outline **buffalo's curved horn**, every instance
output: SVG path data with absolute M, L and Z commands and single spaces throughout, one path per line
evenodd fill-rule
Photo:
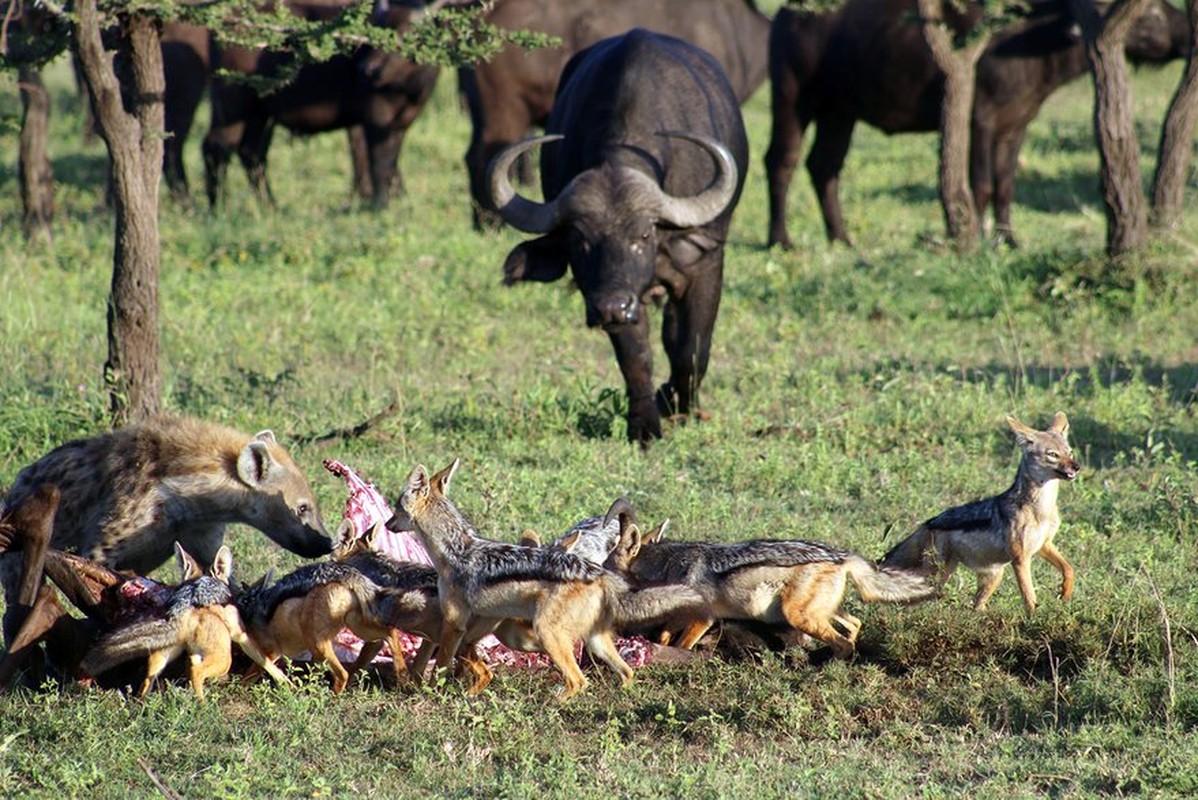
M 635 523 L 635 511 L 630 501 L 625 497 L 621 496 L 614 501 L 607 512 L 604 519 L 604 527 L 609 526 L 613 519 L 621 518 L 621 528 L 623 528 L 625 518 L 630 522 Z
M 537 202 L 518 194 L 512 185 L 510 178 L 510 168 L 521 155 L 532 148 L 564 138 L 560 135 L 546 135 L 527 139 L 513 144 L 498 153 L 489 163 L 487 178 L 491 202 L 505 222 L 523 232 L 541 234 L 548 233 L 557 225 L 557 201 Z
M 738 167 L 730 151 L 722 144 L 709 136 L 686 132 L 669 131 L 657 133 L 661 136 L 684 139 L 694 143 L 706 150 L 715 159 L 717 167 L 715 180 L 699 194 L 689 197 L 678 197 L 662 192 L 658 215 L 658 219 L 680 228 L 696 227 L 707 224 L 723 213 L 735 195 L 738 181 Z

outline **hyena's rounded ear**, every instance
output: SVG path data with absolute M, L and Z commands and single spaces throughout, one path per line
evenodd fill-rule
M 277 443 L 276 437 L 271 430 L 267 429 L 259 432 L 253 437 L 255 441 L 260 441 L 269 445 Z
M 1069 428 L 1069 422 L 1064 412 L 1058 411 L 1054 416 L 1047 430 L 1056 433 L 1067 439 Z
M 200 577 L 203 573 L 198 563 L 183 547 L 177 540 L 174 545 L 176 560 L 178 567 L 181 582 Z
M 229 583 L 232 576 L 233 566 L 233 557 L 230 549 L 223 544 L 219 549 L 213 562 L 210 572 L 211 576 L 227 584 Z
M 237 475 L 243 482 L 252 487 L 260 486 L 268 480 L 272 471 L 277 466 L 277 462 L 270 450 L 270 445 L 265 441 L 255 437 L 244 447 L 239 455 L 237 463 Z
M 451 464 L 433 476 L 431 480 L 431 488 L 443 496 L 447 496 L 451 482 L 460 464 L 460 459 L 455 458 Z

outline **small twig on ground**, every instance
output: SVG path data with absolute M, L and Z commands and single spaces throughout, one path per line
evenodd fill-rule
M 1176 700 L 1174 651 L 1172 642 L 1171 625 L 1167 610 L 1155 581 L 1145 564 L 1140 566 L 1148 582 L 1153 597 L 1157 603 L 1163 625 L 1163 629 L 1165 649 L 1165 674 L 1168 692 L 1167 703 L 1165 710 L 1165 722 L 1167 726 L 1171 723 L 1172 713 Z
M 138 757 L 138 762 L 151 781 L 165 799 L 170 800 L 183 800 L 182 796 L 177 793 L 170 788 L 144 758 Z
M 322 434 L 314 434 L 298 437 L 298 441 L 302 444 L 325 445 L 333 441 L 342 441 L 361 437 L 385 419 L 395 414 L 398 409 L 398 402 L 393 400 L 386 408 L 368 419 L 351 427 L 332 429 Z

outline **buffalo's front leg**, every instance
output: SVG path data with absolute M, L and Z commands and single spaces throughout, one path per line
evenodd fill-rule
M 671 297 L 664 310 L 662 340 L 671 368 L 669 383 L 662 387 L 660 399 L 667 413 L 685 415 L 699 409 L 698 391 L 708 365 L 713 331 L 718 311 L 722 288 L 723 250 L 721 248 L 708 254 L 686 271 L 692 275 L 685 292 L 681 297 Z
M 660 417 L 655 401 L 652 373 L 652 355 L 649 343 L 647 314 L 641 313 L 635 322 L 605 326 L 612 342 L 620 368 L 625 380 L 629 404 L 628 419 L 628 439 L 645 445 L 662 435 Z

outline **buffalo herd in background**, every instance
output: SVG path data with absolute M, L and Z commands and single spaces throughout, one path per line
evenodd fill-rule
M 705 371 L 720 298 L 726 234 L 747 173 L 748 147 L 739 106 L 770 76 L 773 126 L 765 160 L 769 191 L 769 245 L 790 246 L 785 220 L 786 196 L 808 124 L 817 128 L 807 162 L 830 241 L 851 241 L 837 200 L 839 176 L 858 119 L 889 133 L 938 130 L 944 81 L 914 20 L 918 0 L 847 0 L 835 10 L 815 13 L 784 6 L 771 22 L 750 0 L 495 0 L 486 11 L 487 21 L 501 28 L 540 31 L 559 38 L 561 45 L 527 52 L 511 45 L 488 62 L 459 69 L 459 91 L 474 127 L 465 157 L 476 228 L 505 223 L 538 237 L 513 248 L 504 265 L 504 283 L 557 280 L 569 269 L 585 300 L 587 324 L 608 332 L 626 383 L 629 403 L 628 437 L 643 444 L 662 435 L 662 416 L 699 413 L 698 390 Z M 270 78 L 286 65 L 286 56 L 217 45 L 204 29 L 172 24 L 163 32 L 167 138 L 164 172 L 174 197 L 189 197 L 181 150 L 206 86 L 210 94 L 213 123 L 202 145 L 209 204 L 218 204 L 226 166 L 236 152 L 257 195 L 270 203 L 266 153 L 276 124 L 302 134 L 347 129 L 357 192 L 381 207 L 402 185 L 397 161 L 404 136 L 432 93 L 439 69 L 370 47 L 300 68 L 291 83 L 268 96 L 216 75 L 218 68 Z M 1027 127 L 1051 92 L 1087 71 L 1082 41 L 1063 0 L 1032 0 L 1023 18 L 992 39 L 978 64 L 972 123 L 971 184 L 979 214 L 993 204 L 996 236 L 1015 244 L 1010 219 L 1018 152 Z M 1187 55 L 1186 16 L 1162 0 L 1154 0 L 1127 39 L 1127 55 L 1136 62 L 1161 62 Z M 670 363 L 670 381 L 654 390 L 646 305 L 663 304 L 662 340 Z M 374 22 L 403 32 L 426 10 L 422 3 L 376 2 Z M 511 172 L 527 173 L 522 156 L 539 147 L 543 203 L 529 200 L 512 187 Z M 353 0 L 289 0 L 295 14 L 316 19 L 336 13 Z M 969 3 L 949 19 L 959 33 L 976 23 L 980 8 Z M 548 135 L 523 141 L 533 128 L 544 128 Z

